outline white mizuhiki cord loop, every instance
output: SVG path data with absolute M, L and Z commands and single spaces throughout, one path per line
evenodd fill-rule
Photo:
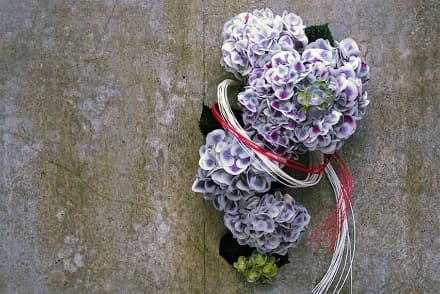
M 302 180 L 293 178 L 281 169 L 278 164 L 275 163 L 268 158 L 263 154 L 257 151 L 253 151 L 244 144 L 238 140 L 244 150 L 250 154 L 255 153 L 262 163 L 261 166 L 268 174 L 281 183 L 286 186 L 293 188 L 309 187 L 317 184 L 322 179 L 322 173 L 318 174 L 307 174 L 306 178 Z M 220 112 L 224 119 L 239 133 L 249 139 L 250 139 L 235 117 L 234 113 L 232 111 L 227 95 L 227 87 L 235 82 L 234 80 L 226 79 L 218 85 L 218 90 L 217 94 L 218 98 L 218 104 Z M 312 157 L 312 164 L 317 162 Z M 318 161 L 322 161 L 322 157 Z
M 356 235 L 354 212 L 350 203 L 347 204 L 342 198 L 341 208 L 337 216 L 338 224 L 344 212 L 346 205 L 350 205 L 350 210 L 353 223 L 353 246 L 351 243 L 350 235 L 348 225 L 348 218 L 345 218 L 339 235 L 336 243 L 335 248 L 330 265 L 326 273 L 320 282 L 315 287 L 311 293 L 316 294 L 327 293 L 335 280 L 335 279 L 339 271 L 339 278 L 332 293 L 340 293 L 347 279 L 350 278 L 350 293 L 352 293 L 352 268 L 355 250 L 355 233 Z M 336 173 L 331 164 L 328 164 L 325 171 L 334 191 L 336 199 L 336 202 L 338 202 L 339 193 L 341 189 L 341 185 Z M 344 260 L 342 270 L 340 270 L 341 265 L 343 258 Z M 346 271 L 347 264 L 348 266 Z

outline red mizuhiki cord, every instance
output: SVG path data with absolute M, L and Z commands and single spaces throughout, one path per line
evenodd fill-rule
M 213 115 L 216 119 L 222 126 L 226 130 L 234 135 L 234 136 L 248 147 L 257 152 L 262 154 L 270 159 L 275 161 L 289 168 L 295 169 L 295 170 L 307 173 L 316 174 L 322 173 L 325 168 L 330 161 L 332 155 L 325 155 L 324 161 L 321 165 L 317 166 L 309 166 L 302 163 L 277 154 L 256 144 L 256 143 L 241 134 L 230 125 L 226 121 L 221 115 L 217 109 L 216 104 L 211 105 L 211 111 Z
M 306 239 L 306 243 L 313 241 L 313 245 L 316 246 L 323 243 L 329 242 L 329 252 L 333 252 L 344 222 L 349 212 L 352 198 L 353 182 L 350 170 L 348 166 L 337 153 L 335 155 L 332 159 L 332 164 L 335 169 L 337 175 L 340 182 L 340 190 L 335 207 L 327 216 L 312 232 Z M 342 213 L 339 211 L 343 210 Z

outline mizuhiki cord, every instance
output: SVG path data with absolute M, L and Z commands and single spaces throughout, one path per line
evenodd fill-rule
M 330 242 L 329 247 L 330 252 L 335 248 L 337 240 L 341 232 L 343 224 L 349 212 L 349 204 L 351 204 L 353 183 L 350 170 L 348 166 L 337 153 L 335 154 L 332 161 L 334 166 L 338 169 L 337 175 L 340 185 L 339 194 L 334 209 L 328 215 L 323 222 L 322 222 L 310 233 L 305 242 L 313 241 L 315 245 L 328 241 Z
M 261 166 L 268 174 L 281 183 L 289 187 L 294 188 L 309 187 L 317 184 L 322 179 L 322 173 L 316 174 L 308 173 L 305 179 L 301 180 L 293 177 L 289 175 L 280 168 L 278 164 L 276 164 L 263 154 L 256 150 L 252 150 L 249 148 L 239 140 L 238 141 L 249 154 L 255 153 L 262 163 Z M 244 130 L 238 122 L 231 108 L 227 95 L 227 89 L 230 84 L 236 83 L 232 80 L 226 79 L 218 85 L 218 90 L 217 94 L 218 98 L 218 104 L 220 112 L 225 121 L 241 135 L 249 140 L 251 140 Z M 310 161 L 315 162 L 317 159 L 312 157 Z M 321 162 L 322 155 L 320 159 Z
M 352 293 L 352 268 L 355 250 L 355 236 L 356 232 L 355 227 L 355 221 L 353 209 L 350 202 L 349 204 L 342 200 L 342 209 L 338 210 L 337 222 L 342 221 L 342 227 L 339 236 L 338 236 L 330 265 L 327 271 L 322 279 L 314 288 L 312 292 L 315 294 L 328 293 L 339 271 L 340 273 L 339 278 L 334 288 L 332 293 L 340 293 L 348 278 L 350 278 L 350 293 Z M 333 167 L 329 164 L 325 171 L 334 191 L 336 200 L 338 202 L 340 198 L 341 188 L 341 183 Z M 344 212 L 346 207 L 350 208 L 353 225 L 353 246 L 351 241 L 348 224 L 348 219 L 346 218 L 342 220 Z M 342 271 L 340 269 L 341 265 L 343 259 L 344 259 Z M 346 271 L 347 264 L 348 266 Z

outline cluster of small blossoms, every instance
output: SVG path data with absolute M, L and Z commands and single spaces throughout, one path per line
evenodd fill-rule
M 237 271 L 243 274 L 248 282 L 253 283 L 255 282 L 270 283 L 272 279 L 277 275 L 278 269 L 276 262 L 276 258 L 274 256 L 270 256 L 266 254 L 262 254 L 254 251 L 250 257 L 240 256 L 237 261 L 233 264 Z
M 285 255 L 288 249 L 296 245 L 302 232 L 309 222 L 310 216 L 305 208 L 297 204 L 290 195 L 277 192 L 273 194 L 265 193 L 270 190 L 273 179 L 264 171 L 256 160 L 253 154 L 248 154 L 233 136 L 220 128 L 209 133 L 206 138 L 206 144 L 201 147 L 199 151 L 200 155 L 198 175 L 191 189 L 195 192 L 203 193 L 205 199 L 211 201 L 216 209 L 225 212 L 224 221 L 226 226 L 241 245 L 248 245 L 263 253 L 273 253 Z
M 239 200 L 246 199 L 253 196 L 257 193 L 265 193 L 270 189 L 273 179 L 264 171 L 260 167 L 255 160 L 254 156 L 247 153 L 233 136 L 220 128 L 209 133 L 206 138 L 206 144 L 201 147 L 199 151 L 200 155 L 198 175 L 191 189 L 195 192 L 203 193 L 205 199 L 212 201 L 214 206 L 217 210 L 224 211 L 236 206 Z
M 369 67 L 365 62 L 355 41 L 349 38 L 336 43 L 335 47 L 331 46 L 327 40 L 319 39 L 309 44 L 304 32 L 304 26 L 300 17 L 292 13 L 285 12 L 281 15 L 275 15 L 267 9 L 237 15 L 226 23 L 223 30 L 222 63 L 227 70 L 247 78 L 248 85 L 245 90 L 238 95 L 238 99 L 243 108 L 243 117 L 248 131 L 253 132 L 256 140 L 263 141 L 267 147 L 278 153 L 289 155 L 295 157 L 304 152 L 317 150 L 327 154 L 333 153 L 340 148 L 345 140 L 355 132 L 358 122 L 363 116 L 369 102 L 364 87 L 369 78 Z
M 252 69 L 248 79 L 249 86 L 238 95 L 238 99 L 243 108 L 243 119 L 248 129 L 255 131 L 255 136 L 264 141 L 267 147 L 278 153 L 296 156 L 304 152 L 317 150 L 327 154 L 333 153 L 340 148 L 345 140 L 355 132 L 357 123 L 364 115 L 369 101 L 364 87 L 369 77 L 369 69 L 363 59 L 356 43 L 351 39 L 346 39 L 340 42 L 336 47 L 332 47 L 327 40 L 320 39 L 307 45 L 301 54 L 297 51 L 281 51 L 273 55 L 270 61 L 264 67 Z
M 300 17 L 292 13 L 285 12 L 280 16 L 275 14 L 268 8 L 263 10 L 256 10 L 252 13 L 242 13 L 232 18 L 224 24 L 223 33 L 224 42 L 222 48 L 222 56 L 221 63 L 225 66 L 226 70 L 233 73 L 237 76 L 247 76 L 254 68 L 263 67 L 270 58 L 271 53 L 283 50 L 292 50 L 304 47 L 307 43 L 307 38 L 304 31 L 305 27 Z
M 225 212 L 224 219 L 225 224 L 240 245 L 248 245 L 255 248 L 262 253 L 266 253 L 283 255 L 287 254 L 289 248 L 296 246 L 302 231 L 304 231 L 310 220 L 310 216 L 304 207 L 295 203 L 294 199 L 289 195 L 277 191 L 273 194 L 266 194 L 262 196 L 255 196 L 240 201 L 239 205 Z

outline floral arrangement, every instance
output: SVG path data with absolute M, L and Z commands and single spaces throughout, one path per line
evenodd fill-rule
M 296 202 L 292 197 L 277 190 L 277 182 L 295 188 L 311 186 L 318 182 L 324 172 L 329 178 L 336 196 L 336 208 L 307 239 L 315 239 L 319 234 L 327 236 L 336 257 L 350 248 L 350 239 L 346 219 L 351 209 L 352 180 L 348 167 L 336 153 L 355 131 L 359 122 L 365 114 L 369 101 L 365 87 L 369 79 L 369 69 L 355 41 L 349 38 L 337 42 L 333 39 L 327 25 L 305 27 L 301 18 L 293 13 L 284 12 L 277 16 L 268 8 L 239 14 L 224 24 L 221 63 L 227 71 L 232 73 L 238 81 L 226 80 L 219 85 L 218 105 L 213 105 L 210 113 L 205 106 L 200 123 L 201 131 L 206 137 L 206 144 L 199 149 L 200 158 L 197 176 L 192 188 L 196 192 L 202 193 L 205 199 L 211 201 L 216 209 L 224 212 L 224 222 L 237 244 L 228 243 L 221 246 L 241 246 L 253 248 L 252 254 L 248 249 L 231 264 L 251 282 L 261 281 L 270 282 L 277 272 L 276 256 L 287 256 L 289 250 L 297 245 L 310 220 L 310 216 L 306 208 Z M 314 291 L 322 294 L 329 289 L 341 262 L 336 260 Z M 226 90 L 229 84 L 241 82 L 242 90 L 235 98 L 240 108 L 233 111 L 229 104 Z M 297 160 L 305 154 L 318 154 L 319 166 L 305 165 Z M 306 180 L 294 178 L 285 172 L 287 167 L 307 173 Z M 353 261 L 350 250 L 350 266 Z

